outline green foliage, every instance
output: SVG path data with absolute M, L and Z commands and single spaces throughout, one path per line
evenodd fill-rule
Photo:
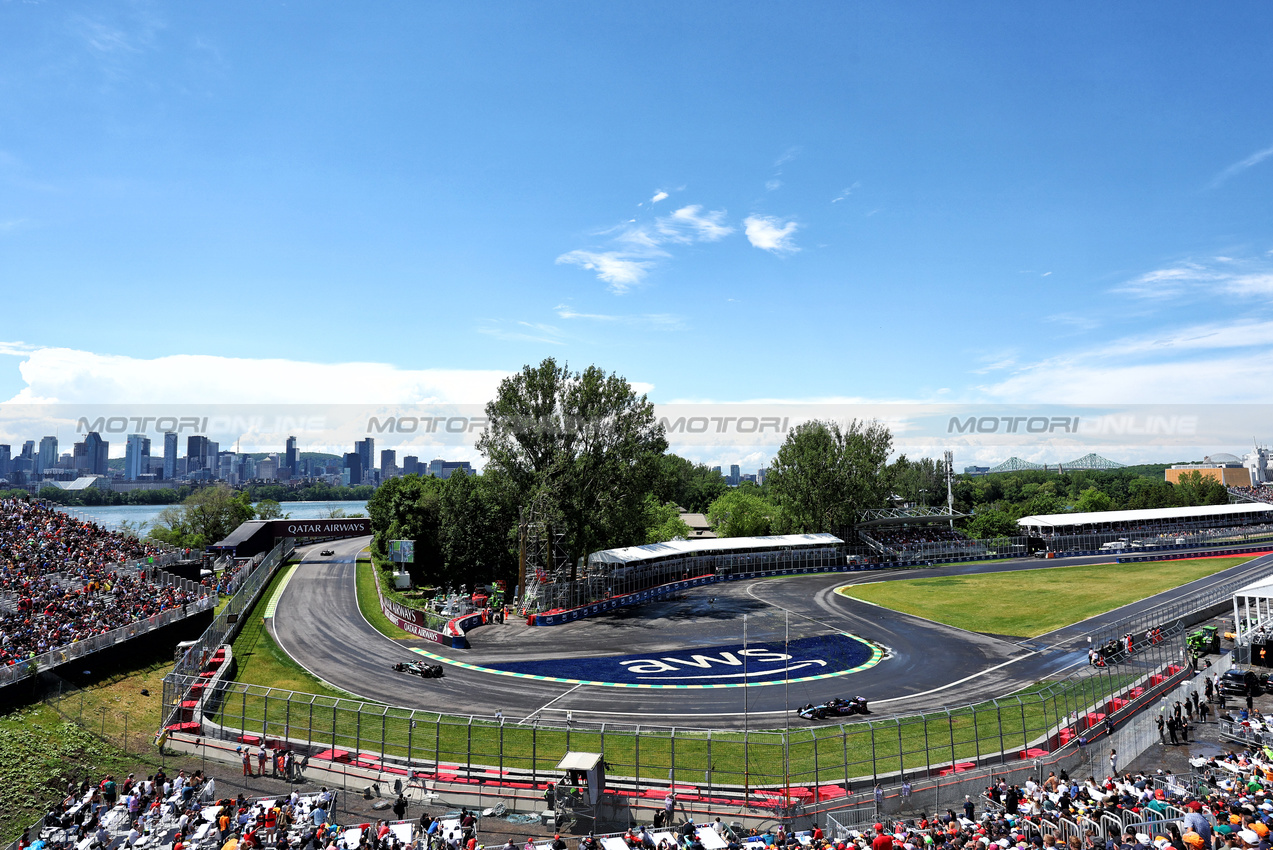
M 661 543 L 678 538 L 688 539 L 693 530 L 680 518 L 676 503 L 661 504 L 654 494 L 646 496 L 646 532 L 645 543 Z
M 968 523 L 964 530 L 970 537 L 982 539 L 1001 537 L 1016 536 L 1020 534 L 1015 517 L 1004 511 L 993 509 L 985 509 L 977 512 Z
M 441 524 L 443 479 L 412 475 L 389 479 L 377 489 L 367 505 L 373 533 L 372 551 L 378 562 L 388 561 L 388 541 L 398 539 L 414 541 L 414 562 L 406 567 L 417 584 L 449 584 L 439 535 Z
M 642 543 L 647 532 L 645 501 L 667 444 L 647 397 L 637 395 L 626 380 L 592 365 L 577 373 L 549 358 L 501 381 L 496 397 L 485 408 L 489 425 L 477 444 L 491 468 L 507 480 L 515 504 L 539 503 L 562 531 L 573 569 L 579 558 L 598 549 Z
M 448 580 L 453 584 L 473 585 L 501 579 L 515 583 L 517 565 L 514 556 L 514 542 L 509 533 L 515 521 L 515 515 L 504 497 L 502 483 L 494 472 L 472 476 L 457 472 L 445 481 L 441 489 L 439 540 Z
M 651 491 L 659 502 L 675 504 L 695 513 L 705 513 L 712 502 L 723 494 L 728 488 L 724 476 L 704 464 L 696 463 L 671 453 L 666 453 L 659 458 Z
M 233 530 L 256 515 L 246 491 L 237 493 L 224 484 L 200 489 L 186 499 L 180 507 L 170 507 L 161 512 L 153 523 L 149 536 L 179 548 L 202 548 L 222 540 Z
M 46 484 L 39 490 L 39 498 L 64 506 L 81 507 L 134 505 L 167 505 L 176 504 L 190 496 L 195 490 L 188 486 L 173 488 L 141 489 L 119 492 L 92 487 L 84 490 L 67 491 L 55 486 Z
M 946 504 L 946 478 L 941 464 L 930 458 L 922 458 L 912 462 L 903 453 L 888 468 L 888 476 L 893 494 L 900 496 L 904 503 L 927 507 Z
M 1163 475 L 1164 466 L 1155 465 L 1107 470 L 1078 470 L 1059 473 L 1037 470 L 981 476 L 959 476 L 954 485 L 955 511 L 973 514 L 965 529 L 974 536 L 995 536 L 988 532 L 994 528 L 1004 528 L 1003 516 L 1013 521 L 1024 516 L 1069 512 L 1088 512 L 1224 504 L 1229 500 L 1227 490 L 1215 479 L 1204 477 L 1196 470 L 1183 475 L 1178 486 L 1165 481 Z
M 723 494 L 710 505 L 707 514 L 708 520 L 718 537 L 762 536 L 785 531 L 785 519 L 780 508 L 764 498 L 756 487 L 737 487 Z
M 801 424 L 789 432 L 771 467 L 768 482 L 777 503 L 790 518 L 793 530 L 803 532 L 825 532 L 845 529 L 858 520 L 864 510 L 882 507 L 889 492 L 885 466 L 891 446 L 891 432 L 879 421 L 861 422 L 854 420 L 845 428 L 834 422 L 815 421 Z
M 264 520 L 285 519 L 289 516 L 282 511 L 280 503 L 272 499 L 263 499 L 257 503 L 254 507 L 257 519 Z

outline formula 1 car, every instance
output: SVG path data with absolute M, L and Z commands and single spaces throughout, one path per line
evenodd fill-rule
M 419 661 L 415 661 L 409 663 L 397 662 L 392 665 L 392 669 L 396 672 L 418 675 L 424 678 L 439 678 L 443 677 L 444 673 L 442 665 L 433 664 L 429 664 Z
M 859 715 L 869 714 L 866 697 L 858 696 L 848 700 L 836 698 L 819 705 L 810 704 L 798 709 L 797 713 L 799 717 L 807 719 L 820 720 L 832 717 Z

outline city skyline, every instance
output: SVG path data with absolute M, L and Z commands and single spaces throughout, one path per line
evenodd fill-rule
M 9 322 L 0 336 L 0 418 L 24 403 L 486 403 L 503 377 L 547 356 L 620 373 L 661 405 L 681 402 L 1258 403 L 1273 380 L 1273 125 L 1263 95 L 1273 84 L 1266 43 L 1273 7 L 1236 2 L 1219 13 L 1182 3 L 1051 7 L 811 4 L 774 10 L 703 2 L 638 10 L 565 2 L 536 7 L 317 6 L 304 14 L 233 3 L 215 8 L 77 3 L 0 6 L 0 139 L 0 272 Z M 46 322 L 49 294 L 94 310 L 66 310 Z M 1127 461 L 1183 459 L 1155 447 Z M 730 463 L 727 452 L 695 451 L 694 460 Z M 970 464 L 1007 456 L 988 450 L 959 457 Z M 302 21 L 310 38 L 287 38 Z M 1043 444 L 1029 460 L 1059 453 Z

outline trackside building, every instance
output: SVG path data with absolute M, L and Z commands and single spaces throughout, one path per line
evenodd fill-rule
M 1273 523 L 1273 505 L 1264 503 L 1240 503 L 1240 504 L 1039 515 L 1023 517 L 1017 521 L 1024 535 L 1047 538 L 1087 535 L 1113 535 L 1124 534 L 1161 537 L 1177 534 L 1197 534 L 1216 529 L 1237 528 Z

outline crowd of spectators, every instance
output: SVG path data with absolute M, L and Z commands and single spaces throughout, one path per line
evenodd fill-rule
M 1228 487 L 1228 491 L 1232 494 L 1243 498 L 1266 503 L 1273 503 L 1273 487 L 1261 485 L 1257 487 L 1245 486 L 1232 486 Z
M 150 573 L 124 564 L 159 553 L 150 543 L 72 517 L 42 502 L 6 498 L 0 506 L 0 666 L 9 665 L 193 602 L 193 594 L 154 580 Z
M 977 545 L 958 530 L 942 525 L 919 525 L 917 526 L 878 526 L 862 532 L 873 540 L 898 554 L 915 553 L 933 549 L 948 550 Z

